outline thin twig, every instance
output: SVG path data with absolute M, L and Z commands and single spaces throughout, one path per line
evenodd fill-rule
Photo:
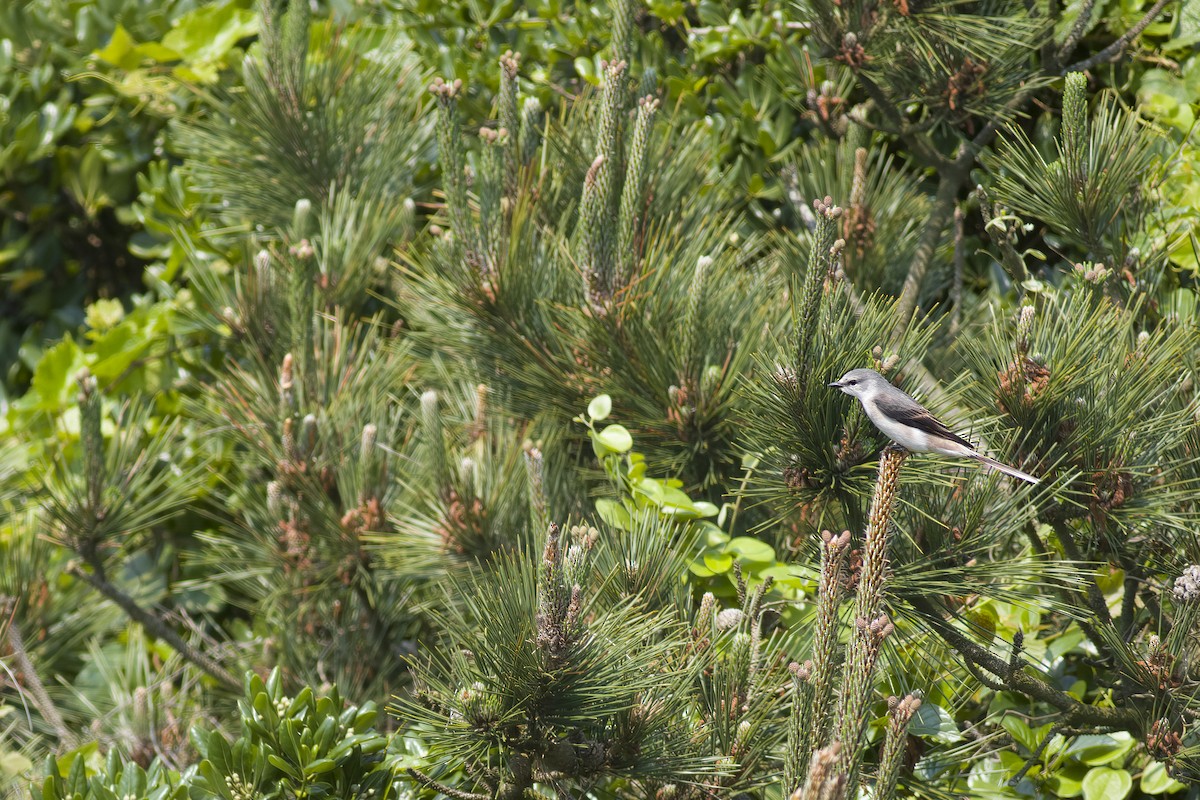
M 934 202 L 915 250 L 899 297 L 895 305 L 896 321 L 891 334 L 891 342 L 897 342 L 903 336 L 916 311 L 920 292 L 925 276 L 943 232 L 952 218 L 959 190 L 967 179 L 974 156 L 970 148 L 963 143 L 955 160 L 940 173 L 939 183 Z
M 1003 679 L 1007 690 L 1048 703 L 1066 714 L 1066 722 L 1073 724 L 1111 726 L 1115 728 L 1135 731 L 1140 730 L 1142 723 L 1137 712 L 1127 709 L 1105 708 L 1084 704 L 1069 694 L 1025 673 L 1023 669 L 1013 670 L 1010 663 L 971 640 L 949 622 L 938 608 L 928 598 L 912 597 L 909 602 L 935 633 L 963 656 L 989 672 Z
M 23 674 L 25 685 L 29 690 L 34 705 L 46 721 L 53 729 L 66 749 L 73 749 L 78 741 L 67 725 L 45 688 L 28 654 L 20 628 L 15 619 L 10 619 L 8 623 L 7 637 L 17 666 Z M 20 685 L 14 684 L 20 692 Z
M 241 686 L 239 681 L 219 663 L 193 648 L 174 630 L 158 617 L 138 604 L 134 599 L 98 574 L 90 573 L 82 568 L 77 562 L 68 566 L 69 573 L 85 581 L 103 595 L 114 602 L 131 618 L 140 624 L 152 635 L 166 642 L 186 660 L 198 667 L 222 684 L 235 691 L 240 690 Z
M 424 786 L 456 800 L 492 800 L 488 795 L 473 793 L 451 787 L 441 783 L 430 776 L 413 767 L 409 767 L 407 771 L 412 777 Z
M 1014 787 L 1021 782 L 1032 767 L 1039 762 L 1048 744 L 1054 736 L 1058 735 L 1061 730 L 1067 726 L 1061 721 L 1054 724 L 1030 756 L 1019 770 L 1009 779 L 1008 784 L 1010 787 Z
M 1149 26 L 1168 4 L 1169 0 L 1158 0 L 1142 18 L 1119 38 L 1103 50 L 1086 59 L 1082 60 L 1063 69 L 1062 74 L 1079 71 L 1086 71 L 1099 64 L 1118 59 L 1126 46 Z
M 965 250 L 964 213 L 961 207 L 956 205 L 954 212 L 954 241 L 953 262 L 954 270 L 951 297 L 952 310 L 949 331 L 950 338 L 955 338 L 960 330 L 962 311 L 963 275 L 965 267 Z
M 1061 64 L 1074 50 L 1082 38 L 1091 18 L 1095 4 L 1095 0 L 1084 0 L 1076 20 L 1056 55 L 1057 62 Z
M 979 202 L 980 212 L 984 222 L 985 229 L 994 245 L 1000 250 L 1002 266 L 1019 290 L 1028 275 L 1024 261 L 1016 251 L 1009 238 L 1007 226 L 996 223 L 990 203 L 990 199 L 985 189 L 980 185 L 975 191 L 975 195 Z

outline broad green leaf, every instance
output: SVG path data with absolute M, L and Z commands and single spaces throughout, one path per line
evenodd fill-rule
M 1063 798 L 1077 797 L 1083 793 L 1082 781 L 1089 771 L 1080 765 L 1072 763 L 1065 768 L 1055 771 L 1053 775 L 1047 777 L 1045 785 L 1056 797 Z
M 596 435 L 597 439 L 612 452 L 624 453 L 631 449 L 633 445 L 632 437 L 625 427 L 614 424 L 606 427 Z
M 908 733 L 914 735 L 943 743 L 952 743 L 962 740 L 963 736 L 960 732 L 951 714 L 944 708 L 937 704 L 926 702 L 921 705 L 909 725 Z
M 108 64 L 130 70 L 138 65 L 136 57 L 131 59 L 136 43 L 132 37 L 121 24 L 117 24 L 107 45 L 93 54 L 98 58 Z
M 33 762 L 20 753 L 11 751 L 0 754 L 0 775 L 12 779 L 17 777 L 33 768 Z
M 588 405 L 588 414 L 591 419 L 595 421 L 601 421 L 607 418 L 611 412 L 612 404 L 611 397 L 605 393 L 592 399 Z
M 1143 772 L 1139 782 L 1140 792 L 1153 795 L 1180 792 L 1188 787 L 1168 775 L 1164 764 L 1155 761 Z
M 1035 750 L 1040 742 L 1034 732 L 1024 719 L 1012 714 L 1006 714 L 1001 721 L 1002 726 L 1022 747 L 1031 752 Z
M 202 64 L 220 61 L 241 40 L 257 33 L 259 26 L 259 15 L 253 11 L 239 7 L 230 1 L 226 3 L 199 7 L 181 17 L 174 28 L 163 37 L 162 45 L 178 54 L 182 60 L 191 65 Z
M 706 554 L 703 558 L 704 565 L 715 574 L 720 574 L 728 571 L 732 567 L 734 560 L 733 556 L 728 554 Z
M 742 536 L 732 539 L 726 546 L 726 551 L 735 553 L 745 561 L 769 563 L 775 561 L 775 553 L 770 544 L 754 538 Z
M 31 390 L 21 403 L 35 410 L 57 411 L 73 399 L 74 377 L 84 365 L 84 355 L 68 333 L 60 342 L 46 351 L 38 362 L 33 374 Z
M 1066 754 L 1090 766 L 1107 764 L 1124 757 L 1132 748 L 1134 744 L 1132 736 L 1126 732 L 1117 732 L 1109 734 L 1093 734 L 1080 736 L 1066 749 Z
M 1133 781 L 1129 772 L 1123 769 L 1114 769 L 1107 767 L 1099 767 L 1089 771 L 1082 781 L 1083 796 L 1088 800 L 1123 800 L 1129 793 L 1132 788 Z
M 605 523 L 614 528 L 627 531 L 631 529 L 631 517 L 628 511 L 621 502 L 608 498 L 599 498 L 595 503 L 598 514 Z

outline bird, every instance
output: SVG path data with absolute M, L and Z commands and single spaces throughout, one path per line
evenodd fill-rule
M 948 456 L 970 458 L 989 468 L 1033 484 L 1041 482 L 1038 478 L 979 453 L 971 443 L 957 435 L 909 395 L 894 386 L 881 374 L 871 369 L 853 369 L 828 386 L 858 399 L 871 422 L 892 441 L 910 451 L 935 453 Z

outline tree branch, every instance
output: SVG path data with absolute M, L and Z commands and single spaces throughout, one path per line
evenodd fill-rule
M 77 739 L 68 727 L 46 690 L 28 654 L 20 627 L 14 617 L 8 620 L 8 641 L 17 665 L 24 677 L 24 682 L 29 690 L 34 704 L 45 720 L 54 730 L 62 745 L 67 749 L 76 747 Z M 10 598 L 2 599 L 12 603 Z
M 488 795 L 468 792 L 445 785 L 428 775 L 413 767 L 409 767 L 407 771 L 415 780 L 426 787 L 456 800 L 492 800 Z
M 1066 715 L 1065 722 L 1072 725 L 1101 725 L 1113 728 L 1140 732 L 1141 724 L 1138 714 L 1128 709 L 1104 708 L 1084 704 L 1068 694 L 1028 674 L 1023 670 L 1012 670 L 1008 662 L 971 640 L 947 621 L 942 612 L 927 598 L 914 597 L 909 599 L 910 604 L 925 620 L 931 629 L 962 656 L 1002 679 L 1006 689 L 1052 705 Z
M 974 191 L 980 205 L 980 212 L 985 224 L 985 229 L 994 245 L 999 248 L 1001 255 L 1001 263 L 1005 271 L 1019 288 L 1023 282 L 1029 276 L 1024 262 L 1016 251 L 1008 237 L 1008 231 L 1006 226 L 994 224 L 994 218 L 987 193 L 984 187 L 980 186 Z
M 972 151 L 965 144 L 960 147 L 959 154 L 949 168 L 942 171 L 935 199 L 924 227 L 896 305 L 896 322 L 890 338 L 894 343 L 902 337 L 916 310 L 920 289 L 942 233 L 953 216 L 958 193 L 969 174 L 969 169 L 974 157 Z
M 219 663 L 192 647 L 172 628 L 161 619 L 139 605 L 134 599 L 103 577 L 102 569 L 95 574 L 87 572 L 77 562 L 68 567 L 69 573 L 84 580 L 100 593 L 115 603 L 132 619 L 140 624 L 150 634 L 166 642 L 186 660 L 196 666 L 228 688 L 237 691 L 241 689 L 241 683 Z
M 1082 60 L 1063 69 L 1062 74 L 1079 71 L 1086 71 L 1099 64 L 1115 60 L 1120 57 L 1126 46 L 1149 26 L 1168 4 L 1169 0 L 1158 0 L 1142 18 L 1119 38 L 1103 50 L 1086 59 Z
M 893 127 L 892 133 L 900 136 L 923 165 L 941 172 L 951 168 L 954 162 L 936 150 L 930 141 L 922 136 L 914 133 L 894 105 L 879 86 L 867 76 L 858 73 L 857 77 L 860 84 Z
M 1082 37 L 1091 19 L 1095 4 L 1095 0 L 1085 0 L 1076 20 L 1056 55 L 1057 63 L 1061 64 L 1075 49 Z

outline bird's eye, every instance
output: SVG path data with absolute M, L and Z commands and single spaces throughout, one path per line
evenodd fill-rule
M 850 385 L 855 385 L 857 384 L 857 380 L 851 380 L 847 382 Z

